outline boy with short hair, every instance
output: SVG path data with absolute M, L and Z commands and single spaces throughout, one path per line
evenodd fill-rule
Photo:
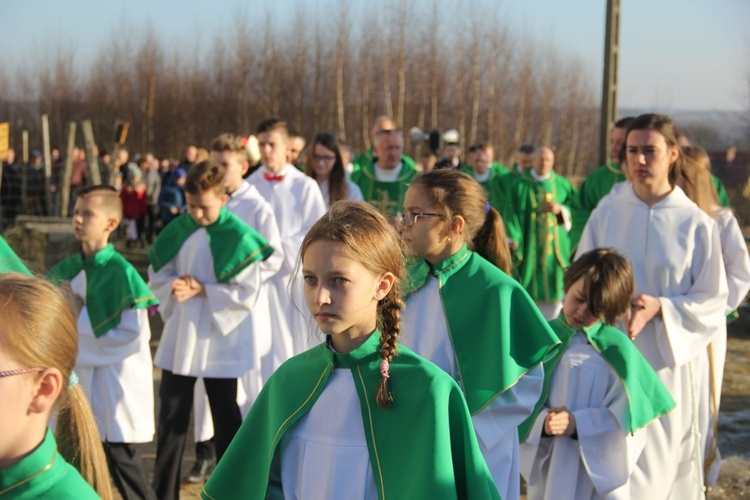
M 289 284 L 294 275 L 296 258 L 302 241 L 308 230 L 326 211 L 326 204 L 317 182 L 304 174 L 287 162 L 289 143 L 289 131 L 286 122 L 276 119 L 262 121 L 256 130 L 260 147 L 262 166 L 247 179 L 270 204 L 276 216 L 284 252 L 284 263 L 281 269 L 271 280 L 274 290 L 270 297 L 272 310 L 279 313 L 274 318 L 272 354 L 274 359 L 273 370 L 290 357 L 308 349 L 307 321 L 300 311 L 304 301 L 300 288 L 291 288 L 295 298 L 290 298 Z
M 184 184 L 189 212 L 174 220 L 160 234 L 149 251 L 149 275 L 152 288 L 161 301 L 159 309 L 165 322 L 161 340 L 155 356 L 155 364 L 162 368 L 161 401 L 158 429 L 154 487 L 159 498 L 179 498 L 181 459 L 186 439 L 196 378 L 203 377 L 214 423 L 217 459 L 221 458 L 241 423 L 241 416 L 237 401 L 237 379 L 253 367 L 256 357 L 254 353 L 252 311 L 256 305 L 262 284 L 262 269 L 256 263 L 267 258 L 274 251 L 262 236 L 226 209 L 225 169 L 221 165 L 207 161 L 192 167 Z
M 107 458 L 111 475 L 120 494 L 125 498 L 154 498 L 139 454 L 132 444 L 152 441 L 154 434 L 154 402 L 151 351 L 149 345 L 151 335 L 147 312 L 148 308 L 157 304 L 157 300 L 133 266 L 120 255 L 109 242 L 110 235 L 119 225 L 122 215 L 122 203 L 114 187 L 100 185 L 79 189 L 74 209 L 73 228 L 75 237 L 82 245 L 82 251 L 54 266 L 48 273 L 52 279 L 69 287 L 75 295 L 81 308 L 78 316 L 79 348 L 75 369 L 83 389 L 90 402 Z

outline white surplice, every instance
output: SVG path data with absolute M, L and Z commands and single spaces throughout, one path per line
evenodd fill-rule
M 625 416 L 628 410 L 627 392 L 617 374 L 608 363 L 589 343 L 585 334 L 576 332 L 552 375 L 547 401 L 537 417 L 526 441 L 520 445 L 520 470 L 528 484 L 527 495 L 529 500 L 544 499 L 630 499 L 628 482 L 645 444 L 646 434 L 645 429 L 641 429 L 631 436 L 626 429 Z M 575 416 L 578 439 L 568 436 L 541 437 L 548 408 L 564 406 Z
M 237 400 L 243 417 L 246 416 L 262 388 L 264 382 L 262 366 L 266 363 L 272 363 L 271 354 L 273 323 L 270 308 L 269 295 L 275 291 L 269 280 L 280 270 L 284 260 L 284 254 L 281 239 L 273 210 L 270 205 L 254 186 L 243 180 L 239 188 L 230 195 L 226 205 L 227 209 L 260 234 L 275 251 L 270 256 L 256 265 L 260 266 L 262 286 L 251 315 L 256 349 L 254 353 L 256 358 L 251 369 L 239 379 Z M 213 422 L 204 385 L 200 379 L 194 386 L 194 438 L 197 443 L 210 440 L 214 433 Z
M 520 496 L 519 448 L 517 427 L 528 418 L 542 393 L 544 377 L 542 364 L 525 374 L 513 387 L 498 396 L 477 414 L 471 416 L 481 450 L 501 497 L 505 500 L 518 500 Z M 435 364 L 452 376 L 460 385 L 455 356 L 443 307 L 437 278 L 430 276 L 423 287 L 407 299 L 404 312 L 399 342 Z M 473 326 L 466 325 L 467 330 Z
M 715 222 L 703 212 L 677 186 L 666 198 L 650 207 L 637 197 L 631 185 L 603 199 L 593 212 L 583 232 L 578 249 L 578 255 L 595 248 L 611 246 L 631 260 L 635 281 L 635 295 L 646 294 L 657 297 L 661 304 L 661 313 L 646 325 L 634 341 L 636 345 L 655 370 L 677 403 L 677 407 L 647 427 L 647 444 L 639 460 L 630 483 L 632 498 L 675 499 L 703 499 L 703 455 L 709 422 L 709 377 L 707 347 L 725 327 L 725 310 L 728 293 L 718 229 Z
M 259 358 L 256 343 L 258 338 L 253 331 L 252 312 L 257 302 L 261 285 L 261 267 L 255 263 L 244 269 L 227 283 L 218 283 L 214 271 L 214 264 L 206 228 L 199 228 L 188 237 L 175 257 L 157 272 L 149 265 L 149 286 L 159 300 L 159 310 L 164 321 L 162 336 L 154 360 L 155 365 L 179 375 L 212 378 L 239 378 L 252 368 Z M 205 287 L 206 297 L 197 296 L 179 304 L 172 294 L 171 282 L 182 275 L 191 275 Z
M 358 185 L 353 182 L 346 176 L 345 180 L 347 187 L 347 200 L 354 201 L 364 201 L 364 199 L 361 190 Z M 320 181 L 319 184 L 321 191 L 323 195 L 326 206 L 330 205 L 330 197 L 328 180 Z
M 273 340 L 272 351 L 273 363 L 264 368 L 264 380 L 282 363 L 295 354 L 303 352 L 311 347 L 310 325 L 312 321 L 306 311 L 300 278 L 295 279 L 295 269 L 300 247 L 305 235 L 316 221 L 326 213 L 327 208 L 321 191 L 316 181 L 302 173 L 293 166 L 288 163 L 279 174 L 283 176 L 283 180 L 273 181 L 265 179 L 265 174 L 272 173 L 263 166 L 256 171 L 247 179 L 270 204 L 276 217 L 284 253 L 284 262 L 281 269 L 270 281 L 276 293 L 271 293 L 269 297 L 273 322 Z
M 77 323 L 79 351 L 74 370 L 79 378 L 79 383 L 90 403 L 100 436 L 102 441 L 121 443 L 142 443 L 152 441 L 155 433 L 154 413 L 153 368 L 149 343 L 151 335 L 147 309 L 127 309 L 122 312 L 119 324 L 98 338 L 94 334 L 85 304 L 80 312 Z M 71 290 L 85 301 L 87 284 L 85 271 L 81 272 L 70 281 Z
M 309 412 L 300 418 L 283 436 L 279 448 L 281 461 L 275 461 L 270 473 L 269 488 L 270 498 L 282 498 L 280 494 L 283 487 L 283 497 L 287 500 L 322 499 L 378 499 L 378 494 L 370 461 L 359 398 L 355 386 L 351 370 L 337 367 L 331 375 L 323 391 Z

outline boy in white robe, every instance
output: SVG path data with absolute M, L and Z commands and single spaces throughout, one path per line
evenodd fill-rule
M 301 281 L 295 278 L 295 262 L 301 242 L 309 229 L 326 211 L 326 205 L 321 191 L 316 181 L 302 173 L 287 161 L 289 131 L 286 123 L 276 119 L 267 119 L 258 126 L 257 133 L 260 148 L 262 165 L 247 179 L 271 205 L 277 220 L 284 254 L 284 263 L 281 270 L 271 280 L 275 293 L 271 293 L 269 298 L 273 323 L 272 346 L 273 364 L 263 367 L 270 370 L 267 375 L 292 355 L 303 352 L 310 347 L 309 326 L 311 320 L 302 313 L 304 301 L 301 292 Z
M 527 495 L 529 499 L 560 498 L 583 499 L 590 498 L 629 499 L 629 480 L 645 444 L 646 433 L 641 428 L 673 408 L 675 403 L 652 368 L 625 334 L 610 325 L 629 310 L 633 289 L 632 269 L 626 259 L 610 249 L 597 249 L 584 254 L 566 270 L 564 277 L 565 295 L 562 314 L 549 323 L 563 343 L 563 348 L 545 362 L 545 379 L 544 396 L 532 415 L 519 429 L 520 438 L 525 440 L 520 449 L 522 473 L 528 483 Z
M 52 280 L 61 281 L 73 292 L 81 307 L 78 318 L 79 348 L 75 368 L 80 384 L 90 403 L 105 452 L 113 481 L 123 498 L 154 498 L 139 452 L 132 444 L 151 442 L 154 435 L 154 406 L 152 364 L 149 342 L 151 335 L 147 311 L 158 302 L 136 270 L 108 242 L 110 234 L 118 227 L 122 216 L 122 205 L 116 190 L 108 186 L 91 186 L 80 191 L 75 204 L 73 222 L 74 235 L 82 245 L 81 252 L 61 262 L 49 271 Z
M 237 401 L 237 379 L 253 368 L 256 361 L 252 315 L 261 287 L 262 266 L 253 264 L 268 257 L 273 251 L 262 236 L 224 208 L 227 198 L 224 182 L 225 170 L 220 164 L 205 162 L 192 168 L 186 180 L 185 188 L 189 213 L 176 219 L 164 230 L 149 251 L 151 285 L 156 295 L 161 298 L 160 311 L 166 322 L 154 363 L 162 369 L 161 402 L 154 485 L 158 498 L 178 498 L 180 485 L 180 465 L 187 432 L 195 382 L 198 377 L 203 377 L 214 423 L 217 459 L 220 459 L 241 423 L 241 416 Z

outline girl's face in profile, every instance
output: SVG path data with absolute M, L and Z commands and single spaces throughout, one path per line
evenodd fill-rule
M 23 457 L 18 455 L 27 451 L 25 447 L 29 432 L 24 425 L 28 421 L 27 412 L 34 394 L 34 381 L 39 372 L 32 372 L 0 377 L 0 401 L 2 405 L 0 412 L 0 470 L 5 469 Z M 12 358 L 3 344 L 2 339 L 3 333 L 0 329 L 0 372 L 5 375 L 14 370 L 26 369 L 30 367 L 23 366 Z
M 309 244 L 302 258 L 305 300 L 309 310 L 322 332 L 331 336 L 334 348 L 339 352 L 347 352 L 339 347 L 349 340 L 365 336 L 374 331 L 376 326 L 378 300 L 387 294 L 391 285 L 390 273 L 379 275 L 371 271 L 350 255 L 343 244 L 327 240 L 316 240 Z
M 420 184 L 414 184 L 409 187 L 405 196 L 403 218 L 398 229 L 405 246 L 406 252 L 409 257 L 423 258 L 434 264 L 438 263 L 450 256 L 449 233 L 447 223 L 443 220 L 441 212 L 433 203 L 427 195 L 426 191 Z

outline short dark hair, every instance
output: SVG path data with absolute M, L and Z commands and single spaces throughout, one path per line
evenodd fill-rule
M 614 128 L 621 128 L 628 129 L 632 124 L 635 120 L 635 117 L 629 116 L 628 117 L 624 117 L 616 121 L 614 125 Z
M 610 248 L 599 248 L 584 253 L 572 264 L 565 271 L 563 281 L 564 292 L 568 292 L 572 285 L 580 279 L 584 280 L 585 297 L 590 313 L 598 318 L 602 318 L 607 324 L 612 324 L 629 309 L 634 289 L 634 279 L 631 265 L 627 258 Z
M 99 196 L 102 201 L 102 205 L 112 216 L 118 220 L 122 220 L 122 203 L 117 189 L 109 185 L 100 184 L 98 185 L 92 185 L 81 188 L 76 191 L 76 196 L 80 199 L 84 199 L 95 196 Z
M 469 153 L 473 153 L 480 150 L 485 151 L 487 150 L 487 145 L 483 143 L 476 143 L 470 146 L 468 151 Z
M 223 195 L 226 191 L 224 184 L 225 172 L 224 167 L 217 162 L 208 160 L 200 163 L 192 167 L 188 173 L 185 181 L 184 190 L 188 194 L 198 195 L 210 190 L 212 190 L 218 195 Z
M 290 136 L 290 131 L 287 122 L 282 120 L 278 118 L 270 118 L 262 121 L 258 126 L 256 130 L 256 136 L 262 133 L 275 132 L 273 131 L 281 132 L 287 140 Z
M 536 152 L 536 148 L 533 144 L 525 143 L 526 144 L 521 144 L 519 147 L 518 152 L 526 154 L 533 154 Z

